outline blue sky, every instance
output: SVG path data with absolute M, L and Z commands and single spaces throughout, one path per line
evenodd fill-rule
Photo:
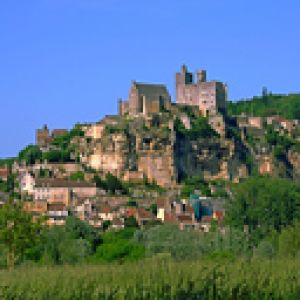
M 299 0 L 213 0 L 34 0 L 1 0 L 0 5 L 0 146 L 0 157 L 14 156 L 26 145 L 34 142 L 35 129 L 46 123 L 52 128 L 70 128 L 76 122 L 96 122 L 106 114 L 114 114 L 117 110 L 117 97 L 126 98 L 132 80 L 150 82 L 165 83 L 174 99 L 174 74 L 184 62 L 193 71 L 200 68 L 208 69 L 208 79 L 218 79 L 226 82 L 229 86 L 229 98 L 235 100 L 260 94 L 263 85 L 275 93 L 300 92 L 300 49 Z

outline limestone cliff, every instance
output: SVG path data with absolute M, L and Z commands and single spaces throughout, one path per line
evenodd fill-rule
M 212 136 L 184 135 L 178 133 L 175 123 L 179 119 L 188 132 L 195 119 L 199 117 L 194 114 L 190 115 L 174 108 L 171 112 L 165 112 L 147 115 L 108 117 L 104 118 L 101 122 L 94 124 L 85 127 L 86 138 L 90 141 L 84 145 L 81 155 L 81 161 L 102 173 L 110 172 L 124 180 L 137 181 L 148 180 L 164 187 L 171 187 L 175 185 L 187 176 L 200 175 L 207 179 L 221 179 L 238 181 L 242 177 L 248 176 L 248 172 L 243 153 L 246 149 L 237 142 L 231 138 L 222 137 L 216 133 Z

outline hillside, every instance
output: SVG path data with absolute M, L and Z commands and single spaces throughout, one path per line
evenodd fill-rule
M 300 94 L 276 95 L 268 94 L 258 97 L 254 97 L 250 99 L 243 100 L 236 102 L 228 102 L 228 113 L 231 115 L 239 115 L 245 113 L 248 115 L 256 116 L 265 117 L 273 115 L 279 115 L 287 119 L 300 119 Z

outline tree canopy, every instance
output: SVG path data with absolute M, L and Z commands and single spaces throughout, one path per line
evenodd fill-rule
M 274 115 L 279 115 L 285 118 L 290 119 L 300 119 L 300 94 L 283 95 L 279 95 L 265 94 L 264 95 L 250 99 L 245 100 L 236 102 L 229 102 L 227 107 L 229 115 L 239 115 L 243 112 L 250 115 L 264 117 Z
M 9 201 L 0 208 L 0 243 L 4 244 L 7 250 L 7 265 L 9 268 L 13 268 L 15 264 L 25 253 L 27 249 L 35 245 L 37 241 L 39 232 L 41 227 L 38 221 L 34 222 L 31 215 L 23 211 L 23 207 L 21 202 L 16 203 L 12 201 Z
M 273 230 L 279 231 L 296 220 L 300 218 L 300 186 L 287 179 L 267 177 L 251 177 L 233 187 L 233 198 L 228 202 L 228 206 L 226 210 L 226 219 L 229 224 L 233 226 L 242 228 L 245 226 L 248 228 L 250 233 L 256 232 L 263 236 L 269 233 Z

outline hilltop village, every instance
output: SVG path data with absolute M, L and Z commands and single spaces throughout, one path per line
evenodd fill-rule
M 24 200 L 24 209 L 36 216 L 46 216 L 48 225 L 63 225 L 68 216 L 73 215 L 97 228 L 120 229 L 125 227 L 127 223 L 134 222 L 141 227 L 149 224 L 166 223 L 177 224 L 180 229 L 189 228 L 208 232 L 213 221 L 221 226 L 225 213 L 225 202 L 231 195 L 231 184 L 237 183 L 254 173 L 275 175 L 299 181 L 300 175 L 300 152 L 298 147 L 300 127 L 298 119 L 285 119 L 278 115 L 260 117 L 245 113 L 234 115 L 227 113 L 227 85 L 220 81 L 209 81 L 205 70 L 198 71 L 195 75 L 189 72 L 185 65 L 176 75 L 176 101 L 172 102 L 167 86 L 160 84 L 149 84 L 133 81 L 130 88 L 128 99 L 118 101 L 118 115 L 106 116 L 98 122 L 91 124 L 76 124 L 72 130 L 60 129 L 49 130 L 46 125 L 36 131 L 36 145 L 30 145 L 10 164 L 5 164 L 0 167 L 1 184 L 9 181 L 13 189 L 15 198 Z M 8 196 L 5 192 L 1 192 L 0 197 L 4 203 Z

